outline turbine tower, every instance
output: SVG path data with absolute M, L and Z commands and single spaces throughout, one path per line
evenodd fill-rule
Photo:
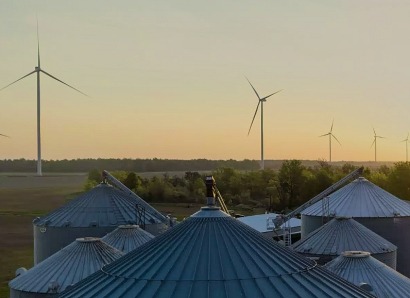
M 330 136 L 329 137 L 329 162 L 333 161 L 332 160 L 332 136 L 340 145 L 341 147 L 341 144 L 334 134 L 332 133 L 334 121 L 333 119 L 332 122 L 331 127 L 329 132 L 318 137 Z
M 52 75 L 48 73 L 40 67 L 40 54 L 39 41 L 38 24 L 37 20 L 37 43 L 38 57 L 37 65 L 33 71 L 15 81 L 0 89 L 1 91 L 23 79 L 35 73 L 37 74 L 37 175 L 42 176 L 41 152 L 41 130 L 40 119 L 41 121 L 40 113 L 41 109 L 40 100 L 40 72 L 59 82 L 80 93 L 88 97 L 88 95 L 75 88 Z
M 261 168 L 263 171 L 264 167 L 264 144 L 263 125 L 263 103 L 266 102 L 266 99 L 275 94 L 283 90 L 280 90 L 275 92 L 267 96 L 261 98 L 249 80 L 246 78 L 258 98 L 258 102 L 252 121 L 248 132 L 248 136 L 249 136 L 252 126 L 259 108 L 260 105 L 261 107 Z
M 402 141 L 402 142 L 406 142 L 406 164 L 408 161 L 408 144 L 409 138 L 409 134 L 408 132 L 407 138 L 403 140 Z
M 378 136 L 376 133 L 375 129 L 373 127 L 374 135 L 374 140 L 371 146 L 372 147 L 374 143 L 375 149 L 375 162 L 377 162 L 377 138 L 386 138 L 382 136 Z

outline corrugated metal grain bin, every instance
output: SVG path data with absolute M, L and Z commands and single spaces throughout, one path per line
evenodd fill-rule
M 115 248 L 125 253 L 127 253 L 156 237 L 142 229 L 137 225 L 120 225 L 119 227 L 102 238 L 103 241 Z
M 368 293 L 349 283 L 320 267 L 316 263 L 293 252 L 287 248 L 264 237 L 258 232 L 215 207 L 209 206 L 196 213 L 179 224 L 116 261 L 69 289 L 62 293 L 61 297 L 145 297 L 176 297 L 180 298 L 191 297 L 199 298 L 206 297 L 336 297 L 371 297 Z
M 410 244 L 410 239 L 407 235 L 410 228 L 410 204 L 396 197 L 370 182 L 364 178 L 359 178 L 335 192 L 329 196 L 329 211 L 331 216 L 351 217 L 390 242 L 397 246 L 397 270 L 408 277 L 410 277 Z M 322 207 L 322 201 L 319 201 L 301 212 L 302 216 L 302 240 L 310 233 L 321 226 L 323 216 L 327 216 Z
M 20 275 L 9 282 L 10 292 L 10 297 L 14 298 L 55 297 L 67 287 L 76 283 L 115 260 L 124 255 L 122 252 L 114 248 L 103 242 L 98 238 L 79 238 L 68 246 L 62 249 L 34 267 L 27 271 L 19 270 Z
M 34 259 L 35 265 L 78 238 L 83 237 L 102 237 L 116 228 L 120 225 L 133 224 L 137 224 L 137 218 L 136 205 L 142 205 L 145 211 L 141 219 L 145 224 L 146 230 L 152 234 L 158 235 L 169 227 L 161 221 L 165 216 L 137 196 L 132 196 L 112 186 L 102 182 L 101 184 L 89 191 L 77 197 L 65 205 L 40 218 L 33 220 L 34 238 Z
M 314 258 L 321 266 L 339 256 L 342 252 L 349 251 L 366 251 L 370 252 L 372 256 L 394 269 L 396 269 L 397 247 L 380 236 L 351 218 L 340 217 L 336 217 L 318 229 L 309 234 L 308 236 L 292 245 L 293 250 L 307 257 Z
M 364 288 L 368 288 L 376 297 L 383 298 L 391 298 L 410 297 L 410 279 L 387 266 L 369 255 L 371 253 L 358 251 L 344 252 L 342 255 L 325 265 L 325 268 L 332 272 L 353 283 Z

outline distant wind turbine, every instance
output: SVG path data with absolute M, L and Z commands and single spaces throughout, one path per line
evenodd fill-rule
M 375 151 L 375 162 L 377 162 L 377 138 L 386 138 L 382 136 L 378 136 L 376 133 L 375 129 L 373 127 L 374 135 L 374 140 L 371 146 L 372 147 L 374 143 Z
M 282 90 L 277 91 L 267 96 L 261 98 L 249 80 L 246 78 L 258 98 L 258 102 L 252 121 L 249 129 L 248 134 L 249 135 L 258 110 L 259 106 L 261 106 L 261 168 L 263 171 L 264 167 L 264 144 L 263 125 L 263 103 L 266 102 L 266 99 L 277 93 L 281 92 Z
M 332 141 L 332 136 L 341 146 L 341 144 L 334 134 L 332 133 L 334 121 L 333 119 L 331 126 L 330 131 L 327 133 L 320 136 L 319 137 L 329 136 L 329 162 L 333 161 L 332 160 L 332 145 L 331 147 Z
M 88 95 L 75 88 L 43 70 L 40 66 L 40 55 L 38 25 L 38 20 L 37 23 L 37 36 L 38 64 L 33 71 L 24 76 L 17 80 L 0 89 L 1 91 L 23 79 L 35 73 L 37 74 L 37 154 L 38 152 L 37 161 L 37 175 L 42 176 L 41 153 L 41 143 L 40 120 L 40 82 L 40 73 L 42 73 L 61 83 L 78 92 L 88 97 Z
M 402 142 L 406 142 L 406 162 L 408 162 L 408 144 L 409 138 L 409 134 L 408 132 L 407 138 L 403 140 L 402 141 Z

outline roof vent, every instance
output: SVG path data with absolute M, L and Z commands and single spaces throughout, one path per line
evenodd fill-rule
M 90 227 L 97 227 L 98 226 L 97 221 L 91 221 L 90 223 Z
M 65 227 L 69 227 L 71 223 L 70 221 L 66 220 L 63 225 Z
M 56 281 L 52 281 L 49 283 L 48 290 L 51 293 L 57 293 L 58 290 L 60 286 L 58 282 Z
M 311 250 L 311 246 L 307 244 L 303 246 L 303 251 L 305 252 L 309 252 Z
M 44 222 L 44 226 L 45 226 L 49 225 L 51 221 L 48 219 Z
M 18 268 L 15 272 L 15 276 L 17 277 L 26 273 L 27 271 L 27 269 L 23 267 Z
M 207 205 L 210 206 L 215 206 L 215 193 L 214 191 L 215 181 L 213 177 L 214 176 L 206 176 L 205 180 L 206 188 Z
M 394 211 L 393 210 L 393 214 L 395 217 L 399 217 L 400 216 L 400 212 Z
M 370 284 L 363 282 L 359 284 L 359 287 L 364 290 L 370 293 L 374 292 L 373 291 L 373 287 Z

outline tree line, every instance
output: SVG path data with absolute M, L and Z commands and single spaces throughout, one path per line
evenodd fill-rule
M 259 168 L 259 162 L 247 159 L 239 161 L 235 160 L 219 160 L 197 159 L 188 160 L 166 159 L 105 159 L 97 158 L 99 159 L 47 160 L 42 160 L 42 166 L 43 172 L 47 172 L 82 173 L 86 173 L 93 169 L 103 169 L 111 171 L 124 171 L 147 172 L 196 171 L 210 171 L 222 167 L 229 167 L 241 170 L 255 170 Z M 36 160 L 20 159 L 11 160 L 11 159 L 0 160 L 0 172 L 36 172 Z
M 288 160 L 283 162 L 278 170 L 267 169 L 246 171 L 235 169 L 231 167 L 221 167 L 211 172 L 215 179 L 218 188 L 228 206 L 234 209 L 251 209 L 255 207 L 262 207 L 270 211 L 285 212 L 298 206 L 310 199 L 357 168 L 351 164 L 347 163 L 342 166 L 333 166 L 323 161 L 317 161 L 316 165 L 307 167 L 298 160 Z M 195 171 L 187 171 L 181 176 L 165 174 L 148 178 L 140 176 L 132 171 L 115 171 L 110 173 L 148 202 L 193 203 L 205 203 L 205 188 L 204 179 L 205 175 Z M 401 199 L 410 200 L 410 163 L 399 162 L 390 167 L 385 165 L 375 169 L 365 168 L 363 176 L 372 182 Z M 94 170 L 89 173 L 86 189 L 93 187 L 101 181 L 101 175 L 99 170 Z

